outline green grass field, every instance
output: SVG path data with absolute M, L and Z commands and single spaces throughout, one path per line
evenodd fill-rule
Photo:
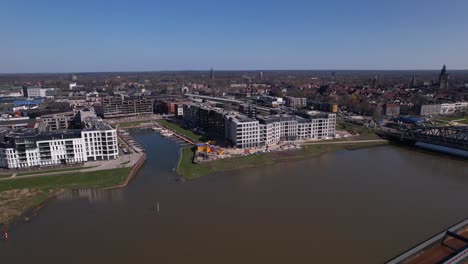
M 176 171 L 185 178 L 191 180 L 215 173 L 232 170 L 249 168 L 276 164 L 282 162 L 298 160 L 317 157 L 327 153 L 329 153 L 341 150 L 352 150 L 388 144 L 384 142 L 371 142 L 369 143 L 347 144 L 332 144 L 308 145 L 299 150 L 265 153 L 219 160 L 197 164 L 193 164 L 192 161 L 194 154 L 194 148 L 190 147 L 186 147 L 182 149 L 182 155 L 180 163 Z
M 65 168 L 61 169 L 43 170 L 39 170 L 27 172 L 22 172 L 17 174 L 16 176 L 25 176 L 39 174 L 57 172 L 63 172 L 79 170 L 83 169 L 94 168 L 91 166 L 87 167 L 83 167 Z
M 174 123 L 170 122 L 166 120 L 157 120 L 156 122 L 178 133 L 195 142 L 203 142 L 204 138 L 204 136 L 199 134 L 197 134 L 190 130 L 185 129 L 178 125 Z
M 445 122 L 449 122 L 453 121 L 464 124 L 468 124 L 468 117 L 464 116 L 459 116 L 457 117 L 453 116 L 450 116 L 446 117 L 442 117 L 434 118 L 434 121 Z
M 125 181 L 131 169 L 132 168 L 119 168 L 117 169 L 88 172 L 82 172 L 70 173 L 61 175 L 41 176 L 29 178 L 15 178 L 10 180 L 0 181 L 0 191 L 29 188 L 34 189 L 67 189 L 90 188 L 103 188 L 118 185 Z
M 115 127 L 123 128 L 128 127 L 138 126 L 142 123 L 145 123 L 145 121 L 134 121 L 132 122 L 125 122 L 119 123 L 112 125 Z M 147 120 L 146 122 L 148 122 Z

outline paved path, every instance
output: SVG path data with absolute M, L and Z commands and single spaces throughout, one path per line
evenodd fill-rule
M 364 143 L 369 143 L 384 142 L 388 142 L 387 140 L 381 139 L 375 139 L 373 140 L 359 140 L 341 141 L 328 141 L 310 142 L 305 142 L 301 144 L 306 145 L 315 145 L 332 144 L 345 144 Z

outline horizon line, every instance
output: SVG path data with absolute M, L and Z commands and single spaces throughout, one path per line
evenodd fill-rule
M 66 71 L 62 72 L 60 71 L 28 72 L 0 72 L 0 75 L 10 75 L 43 74 L 78 74 L 101 73 L 138 73 L 177 72 L 210 72 L 210 69 L 204 70 L 190 70 L 187 69 L 183 70 L 145 70 L 137 71 L 139 70 L 119 71 L 70 71 Z M 213 68 L 214 72 L 269 72 L 304 71 L 440 71 L 440 69 L 268 69 L 270 70 L 262 69 L 249 69 L 241 70 L 217 69 Z M 447 71 L 468 71 L 468 67 L 467 69 L 451 69 Z

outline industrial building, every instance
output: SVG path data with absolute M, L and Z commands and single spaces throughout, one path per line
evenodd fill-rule
M 100 117 L 105 118 L 125 117 L 142 115 L 153 114 L 153 99 L 141 98 L 134 98 L 125 96 L 121 96 L 105 97 L 101 99 L 101 104 L 95 107 L 96 112 Z
M 25 168 L 37 166 L 47 166 L 78 163 L 89 161 L 114 159 L 118 157 L 118 150 L 116 130 L 107 124 L 103 123 L 101 119 L 94 117 L 86 117 L 83 129 L 74 129 L 50 131 L 41 131 L 37 129 L 28 129 L 24 128 L 10 129 L 0 128 L 0 167 L 11 169 L 20 168 Z

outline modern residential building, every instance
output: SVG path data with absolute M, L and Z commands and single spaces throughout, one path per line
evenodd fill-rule
M 85 161 L 106 160 L 114 159 L 118 157 L 118 150 L 116 130 L 104 123 L 98 118 L 87 117 L 85 121 L 85 125 L 83 129 L 58 130 L 54 131 L 40 131 L 37 129 L 28 129 L 24 128 L 10 129 L 0 128 L 0 167 L 11 169 L 64 164 L 80 163 Z
M 239 112 L 247 116 L 248 117 L 252 118 L 256 118 L 257 116 L 257 108 L 255 105 L 249 104 L 240 104 L 239 107 Z
M 225 128 L 224 116 L 228 113 L 223 109 L 203 104 L 183 104 L 183 118 L 191 123 L 195 126 L 203 128 L 203 129 L 219 131 L 220 132 L 224 132 Z
M 268 107 L 278 107 L 284 104 L 283 98 L 270 96 L 262 96 L 257 99 L 257 103 Z
M 257 147 L 261 146 L 260 137 L 260 125 L 258 120 L 243 115 L 237 114 L 227 115 L 225 118 L 225 138 L 229 140 L 233 145 L 239 148 L 246 148 Z
M 425 105 L 420 106 L 420 114 L 421 116 L 442 115 L 453 114 L 468 109 L 468 102 L 459 102 L 457 103 L 445 103 L 441 104 Z
M 336 122 L 336 115 L 332 114 L 312 111 L 300 115 L 302 116 L 290 115 L 280 115 L 261 117 L 255 119 L 239 114 L 235 114 L 226 115 L 225 120 L 225 137 L 235 146 L 239 148 L 246 148 L 266 146 L 278 143 L 282 141 L 286 141 L 329 138 L 335 136 Z
M 420 115 L 423 116 L 427 116 L 436 115 L 440 114 L 441 110 L 441 105 L 439 104 L 435 104 L 433 105 L 424 105 L 420 106 Z
M 51 131 L 68 129 L 75 128 L 75 113 L 73 112 L 67 112 L 65 113 L 61 113 L 48 115 L 44 115 L 38 118 L 37 117 L 39 131 Z
M 96 112 L 100 117 L 105 118 L 123 117 L 145 115 L 149 114 L 153 114 L 153 99 L 141 98 L 135 98 L 129 97 L 122 95 L 123 96 L 106 97 L 102 98 L 100 105 L 95 107 Z
M 461 102 L 457 103 L 447 103 L 441 104 L 440 114 L 443 115 L 449 114 L 453 114 L 456 112 L 462 111 L 466 109 L 468 109 L 468 102 Z
M 162 100 L 158 100 L 154 102 L 154 108 L 156 113 L 163 114 L 173 114 L 177 116 L 182 116 L 183 114 L 183 104 L 187 102 L 185 102 L 180 100 L 172 99 L 164 99 Z
M 285 98 L 286 106 L 294 108 L 302 108 L 307 106 L 307 100 L 306 98 L 298 97 L 289 97 L 289 96 Z
M 33 87 L 27 87 L 26 92 L 24 96 L 26 96 L 29 98 L 54 98 L 55 94 L 55 88 L 51 88 Z

